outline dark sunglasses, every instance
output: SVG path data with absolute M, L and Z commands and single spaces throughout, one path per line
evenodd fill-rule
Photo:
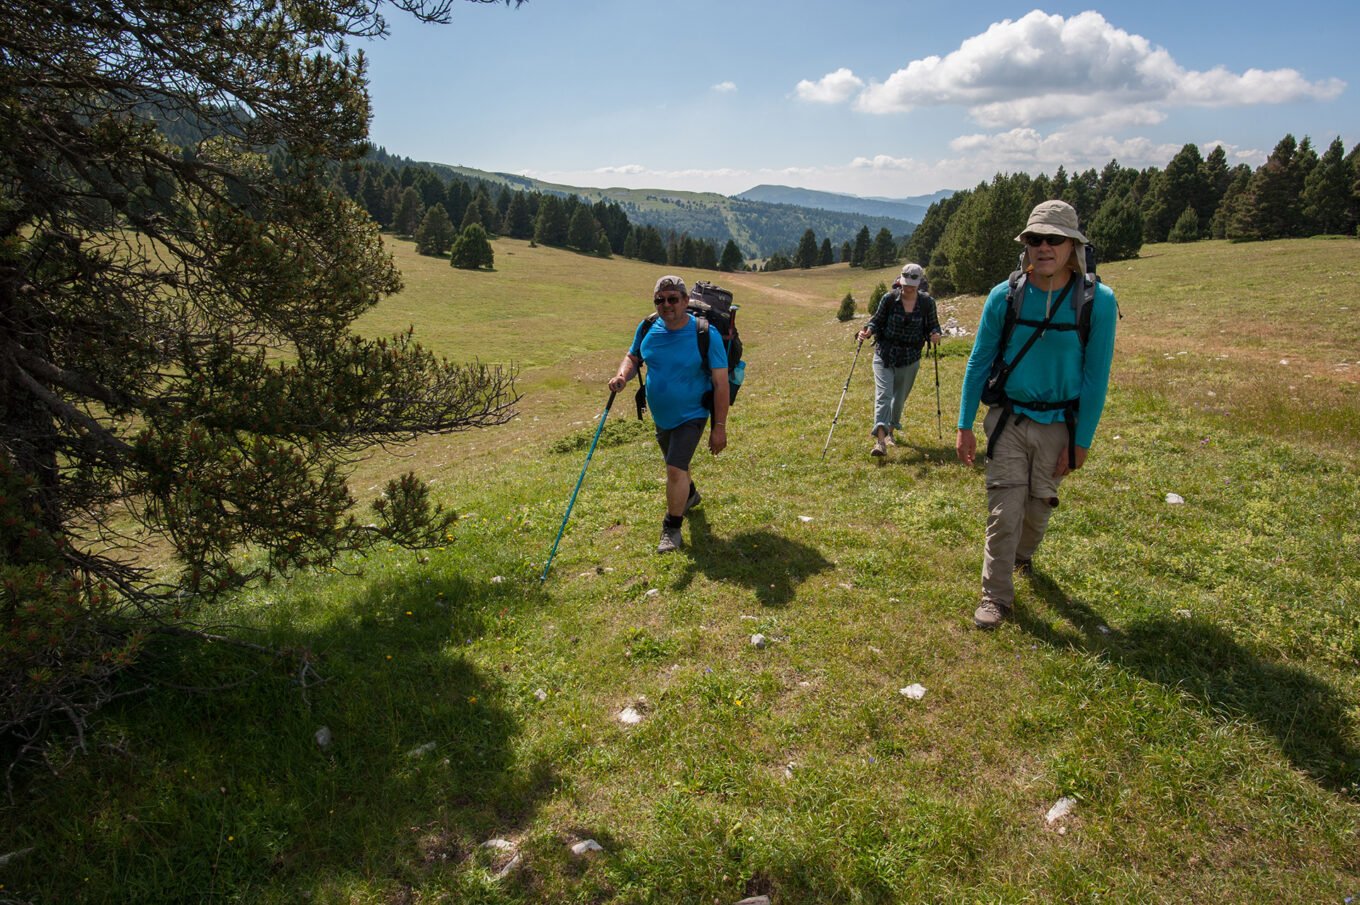
M 1057 235 L 1045 235 L 1027 234 L 1022 237 L 1024 242 L 1030 247 L 1036 248 L 1047 243 L 1050 247 L 1057 247 L 1069 241 L 1070 237 Z
M 658 306 L 665 304 L 674 304 L 682 301 L 686 297 L 677 295 L 678 296 L 662 296 L 654 298 L 654 304 Z

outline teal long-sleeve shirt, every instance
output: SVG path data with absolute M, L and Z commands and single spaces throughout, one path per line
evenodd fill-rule
M 1117 307 L 1113 290 L 1099 283 L 1093 303 L 1090 335 L 1084 351 L 1077 330 L 1048 330 L 1023 357 L 1007 381 L 1006 392 L 1015 402 L 1015 410 L 1038 422 L 1051 423 L 1064 420 L 1063 410 L 1036 411 L 1025 407 L 1024 402 L 1060 402 L 1075 398 L 1080 400 L 1074 439 L 1078 446 L 1090 448 L 1105 404 L 1116 333 Z M 957 427 L 972 430 L 980 402 L 980 398 L 999 344 L 1006 312 L 1007 281 L 995 286 L 984 305 L 975 342 L 966 367 Z M 1021 306 L 1021 318 L 1038 322 L 1046 317 L 1050 295 L 1027 281 Z M 1011 361 L 1036 329 L 1016 324 L 1008 343 L 1004 359 Z M 1075 324 L 1077 315 L 1069 297 L 1054 316 L 1053 322 Z

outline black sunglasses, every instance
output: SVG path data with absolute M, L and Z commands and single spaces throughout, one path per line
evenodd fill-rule
M 1022 237 L 1024 242 L 1030 247 L 1036 248 L 1047 243 L 1050 247 L 1057 247 L 1069 241 L 1070 237 L 1057 235 L 1045 235 L 1027 234 Z
M 663 296 L 654 298 L 654 304 L 658 306 L 665 304 L 673 304 L 682 301 L 686 297 L 677 295 L 678 296 Z

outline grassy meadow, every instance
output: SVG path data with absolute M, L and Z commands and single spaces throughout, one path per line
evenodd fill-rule
M 1019 581 L 1017 618 L 991 634 L 973 629 L 985 511 L 982 472 L 954 462 L 952 428 L 970 338 L 946 340 L 939 363 L 944 430 L 937 435 L 933 368 L 924 365 L 907 406 L 903 446 L 869 458 L 873 376 L 864 350 L 825 462 L 818 460 L 853 357 L 855 323 L 833 317 L 847 290 L 861 303 L 893 272 L 832 267 L 718 278 L 736 294 L 749 366 L 722 456 L 695 455 L 703 504 L 685 523 L 682 553 L 655 556 L 664 482 L 650 423 L 635 420 L 630 387 L 612 409 L 547 582 L 538 581 L 619 362 L 662 267 L 588 257 L 498 239 L 495 273 L 462 272 L 392 242 L 407 287 L 360 322 L 372 334 L 406 329 L 451 358 L 518 364 L 521 416 L 502 428 L 425 440 L 359 467 L 353 489 L 364 500 L 390 475 L 414 468 L 462 515 L 447 547 L 420 555 L 396 551 L 258 589 L 204 620 L 285 653 L 274 661 L 231 647 L 170 642 L 125 681 L 130 695 L 105 712 L 83 755 L 58 741 L 1 813 L 0 902 L 499 903 L 731 903 L 759 893 L 785 903 L 990 902 L 1336 902 L 1360 895 L 1360 242 L 1336 239 L 1148 246 L 1140 259 L 1101 267 L 1123 310 L 1108 406 L 1085 469 L 1068 480 L 1032 578 Z M 974 328 L 981 298 L 942 299 L 941 314 Z M 1063 796 L 1076 801 L 1071 814 L 1049 824 L 1044 815 Z M 481 843 L 508 839 L 520 860 L 498 879 L 511 856 Z M 604 850 L 577 858 L 569 846 L 589 838 Z

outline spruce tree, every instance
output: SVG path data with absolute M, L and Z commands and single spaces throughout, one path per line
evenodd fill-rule
M 853 319 L 855 315 L 856 305 L 856 301 L 851 293 L 847 293 L 841 301 L 837 314 L 837 320 L 843 322 Z
M 1168 233 L 1167 241 L 1174 243 L 1184 243 L 1196 241 L 1199 237 L 1199 216 L 1193 207 L 1187 206 Z
M 725 272 L 731 272 L 743 269 L 744 263 L 743 257 L 735 241 L 729 239 L 724 248 L 719 265 L 719 269 Z
M 593 253 L 598 245 L 597 238 L 600 227 L 593 216 L 589 207 L 580 204 L 572 215 L 568 229 L 567 246 L 582 252 Z
M 1141 210 L 1130 194 L 1110 196 L 1104 203 L 1084 231 L 1096 249 L 1102 261 L 1124 260 L 1137 257 L 1143 243 L 1144 230 Z
M 637 258 L 642 261 L 650 263 L 663 265 L 667 263 L 667 254 L 666 247 L 659 232 L 655 227 L 648 225 L 642 227 L 638 232 L 638 241 Z
M 555 195 L 544 195 L 540 203 L 533 239 L 538 243 L 554 247 L 565 247 L 568 241 L 569 223 L 561 200 Z
M 825 266 L 835 263 L 834 254 L 831 242 L 829 238 L 825 238 L 822 244 L 817 262 L 819 266 Z
M 851 262 L 851 266 L 862 266 L 866 257 L 869 253 L 871 246 L 871 235 L 868 226 L 864 225 L 856 236 L 855 242 L 852 253 Z
M 881 281 L 873 287 L 869 294 L 869 300 L 867 308 L 868 315 L 872 317 L 876 314 L 880 306 L 885 295 L 889 292 L 889 288 L 885 282 Z
M 712 241 L 706 240 L 698 240 L 697 245 L 697 262 L 696 266 L 701 269 L 712 270 L 718 270 L 718 259 L 716 249 Z
M 1305 179 L 1302 197 L 1302 214 L 1307 224 L 1307 233 L 1342 234 L 1348 233 L 1350 192 L 1355 180 L 1355 175 L 1346 163 L 1344 143 L 1337 136 Z
M 879 230 L 863 265 L 867 268 L 877 268 L 890 266 L 895 263 L 897 256 L 897 245 L 889 229 L 884 227 Z
M 450 258 L 452 267 L 463 269 L 479 269 L 483 267 L 490 269 L 494 267 L 494 253 L 485 230 L 480 224 L 471 224 L 464 228 L 452 247 Z
M 1210 236 L 1215 239 L 1229 238 L 1230 225 L 1242 204 L 1245 197 L 1252 173 L 1251 168 L 1244 164 L 1240 164 L 1230 172 L 1231 178 L 1212 220 L 1210 230 Z
M 413 235 L 423 219 L 424 215 L 424 205 L 418 192 L 412 187 L 408 187 L 402 193 L 394 220 L 394 229 L 398 235 L 409 237 Z
M 1020 248 L 1013 239 L 1023 229 L 1030 209 L 1028 192 L 1021 193 L 1019 180 L 998 174 L 991 184 L 982 183 L 967 197 L 950 220 L 940 244 L 948 258 L 950 281 L 958 292 L 986 292 L 1015 268 Z M 932 274 L 939 274 L 932 260 Z
M 1202 210 L 1211 206 L 1211 192 L 1197 145 L 1190 143 L 1182 147 L 1155 180 L 1144 206 L 1144 237 L 1147 242 L 1166 242 L 1170 230 L 1187 206 Z
M 503 229 L 506 235 L 516 239 L 527 239 L 533 236 L 533 221 L 526 196 L 523 192 L 515 192 L 509 202 L 503 221 Z
M 802 235 L 794 256 L 794 264 L 801 269 L 807 269 L 816 265 L 818 254 L 818 245 L 814 231 L 809 228 Z
M 454 228 L 443 205 L 435 205 L 427 210 L 424 218 L 414 234 L 417 254 L 432 256 L 440 256 L 447 252 L 454 239 Z
M 841 263 L 849 264 L 851 262 L 853 251 L 852 247 L 849 241 L 847 241 L 842 243 L 840 250 L 839 261 Z
M 1286 135 L 1277 145 L 1266 162 L 1253 173 L 1246 190 L 1235 207 L 1234 215 L 1228 225 L 1227 238 L 1237 240 L 1256 240 L 1288 237 L 1296 233 L 1300 219 L 1300 196 L 1303 188 L 1299 165 L 1295 159 L 1298 152 L 1298 144 L 1292 135 Z

